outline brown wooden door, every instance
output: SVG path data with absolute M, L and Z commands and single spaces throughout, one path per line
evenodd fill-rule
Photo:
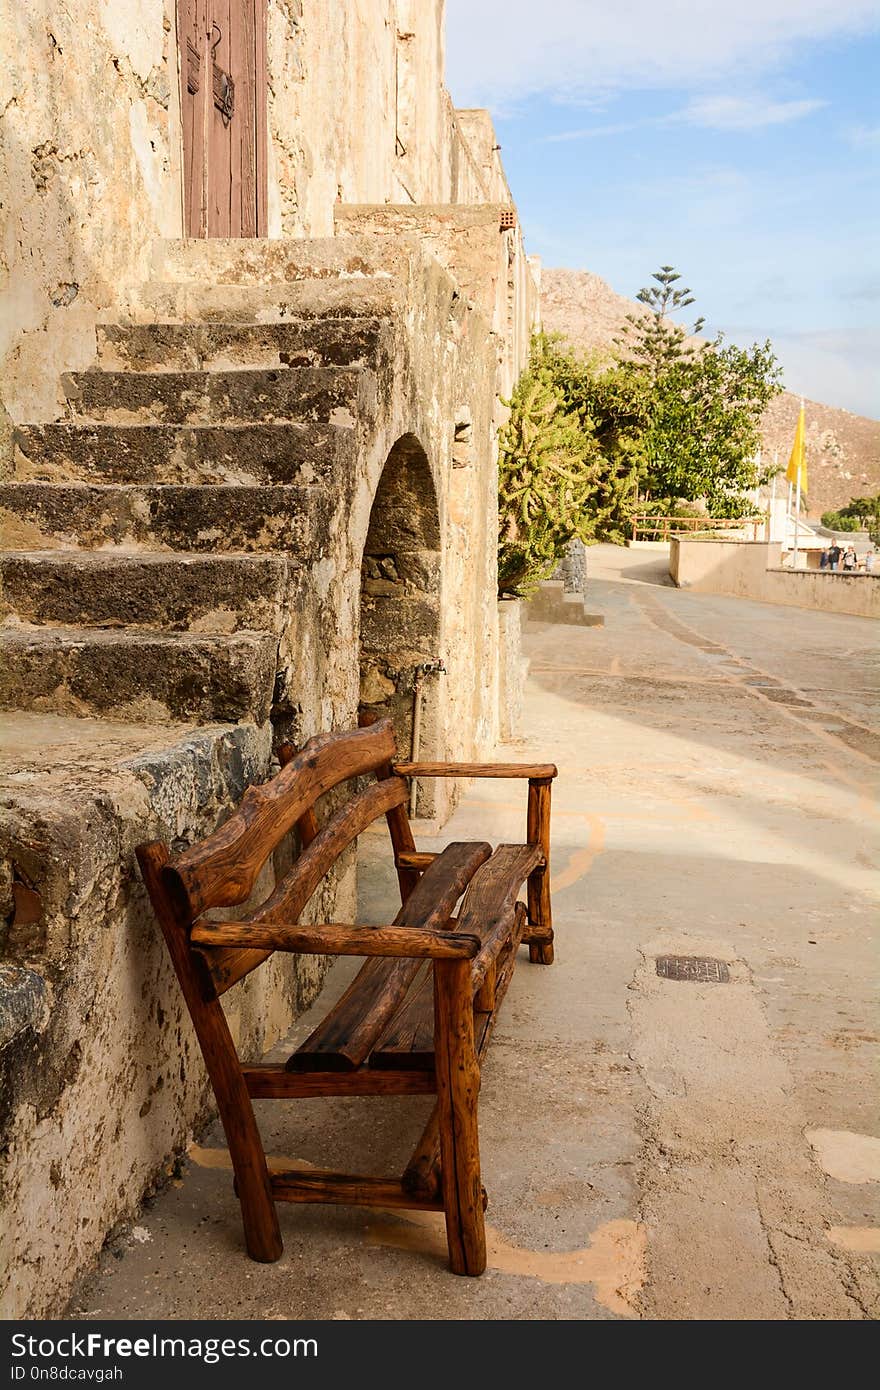
M 178 30 L 180 47 L 185 235 L 196 237 L 246 237 L 266 235 L 266 74 L 265 53 L 267 0 L 178 0 Z

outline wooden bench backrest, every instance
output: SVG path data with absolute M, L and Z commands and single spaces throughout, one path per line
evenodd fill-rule
M 351 733 L 317 735 L 267 783 L 249 788 L 236 811 L 216 831 L 171 860 L 162 870 L 163 884 L 174 903 L 179 920 L 191 923 L 207 909 L 239 905 L 249 897 L 265 862 L 285 836 L 324 793 L 348 779 L 373 772 L 388 772 L 397 747 L 390 719 L 386 719 Z M 405 804 L 408 794 L 405 780 L 391 774 L 352 797 L 314 837 L 270 896 L 249 919 L 255 921 L 283 915 L 286 920 L 295 921 L 320 881 L 349 843 L 377 817 Z

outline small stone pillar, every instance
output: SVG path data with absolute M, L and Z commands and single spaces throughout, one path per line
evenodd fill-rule
M 528 660 L 522 655 L 522 602 L 516 599 L 503 599 L 498 602 L 499 636 L 498 663 L 499 667 L 498 695 L 499 703 L 499 736 L 502 742 L 509 742 L 518 735 L 522 720 L 525 682 L 528 672 Z
M 575 538 L 568 543 L 564 555 L 552 578 L 563 581 L 564 593 L 575 593 L 582 596 L 586 594 L 587 571 L 586 558 L 586 547 L 581 539 Z

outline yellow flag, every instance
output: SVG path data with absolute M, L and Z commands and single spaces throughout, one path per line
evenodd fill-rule
M 807 471 L 805 453 L 805 411 L 802 403 L 799 414 L 794 442 L 785 476 L 787 481 L 796 487 L 800 473 L 800 486 L 803 493 L 808 493 Z

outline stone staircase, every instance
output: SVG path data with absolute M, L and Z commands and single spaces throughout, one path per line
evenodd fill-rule
M 95 366 L 64 378 L 67 418 L 16 430 L 14 475 L 0 484 L 4 548 L 0 560 L 0 707 L 67 716 L 99 716 L 126 722 L 265 722 L 271 713 L 286 636 L 308 585 L 310 567 L 322 558 L 339 485 L 351 471 L 360 438 L 376 416 L 377 373 L 388 351 L 389 318 L 402 286 L 362 238 L 310 242 L 163 243 L 157 251 L 155 280 L 126 294 L 118 321 L 98 326 Z

